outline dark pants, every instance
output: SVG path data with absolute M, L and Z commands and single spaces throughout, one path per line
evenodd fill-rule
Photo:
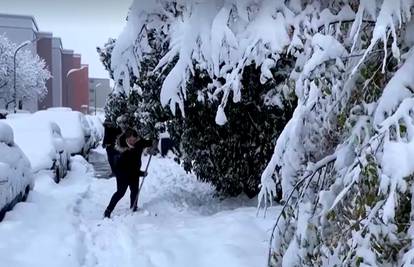
M 114 147 L 110 146 L 109 145 L 106 149 L 107 154 L 108 162 L 111 168 L 112 173 L 115 173 L 115 162 L 116 158 L 119 153 L 118 152 Z
M 116 180 L 117 182 L 117 190 L 113 195 L 107 208 L 108 211 L 112 212 L 119 201 L 125 194 L 128 187 L 129 187 L 130 191 L 130 208 L 134 208 L 134 203 L 137 197 L 138 192 L 139 180 L 139 176 L 133 177 L 120 174 L 117 174 Z
M 169 138 L 162 138 L 160 143 L 161 151 L 160 151 L 162 156 L 165 157 L 167 155 L 168 151 L 173 149 L 173 143 L 171 139 Z

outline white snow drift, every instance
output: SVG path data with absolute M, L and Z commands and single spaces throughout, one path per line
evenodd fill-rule
M 0 251 L 1 265 L 19 267 L 121 267 L 137 266 L 154 267 L 241 267 L 264 266 L 268 234 L 273 219 L 256 218 L 252 201 L 246 201 L 247 207 L 242 207 L 243 199 L 221 202 L 213 198 L 214 191 L 211 186 L 196 181 L 195 177 L 187 174 L 171 160 L 153 158 L 140 200 L 139 206 L 145 209 L 133 214 L 129 211 L 129 195 L 118 204 L 111 219 L 103 219 L 102 214 L 115 188 L 115 180 L 99 180 L 94 178 L 91 166 L 78 156 L 73 159 L 72 169 L 67 178 L 58 185 L 52 182 L 47 173 L 38 174 L 36 187 L 26 203 L 20 203 L 13 211 L 8 213 L 4 221 L 0 225 Z

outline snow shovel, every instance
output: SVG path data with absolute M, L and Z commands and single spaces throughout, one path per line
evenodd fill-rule
M 138 208 L 137 204 L 138 204 L 139 195 L 143 185 L 146 177 L 143 177 L 142 180 L 141 184 L 137 184 L 139 185 L 137 195 L 134 202 L 133 209 Z M 146 166 L 145 171 L 147 173 L 152 157 L 152 154 L 150 154 L 150 156 Z

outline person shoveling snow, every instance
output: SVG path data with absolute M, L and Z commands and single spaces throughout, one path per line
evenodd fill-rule
M 115 147 L 119 153 L 119 154 L 115 160 L 114 166 L 117 184 L 117 190 L 113 195 L 107 208 L 104 213 L 104 217 L 110 218 L 111 214 L 119 200 L 125 195 L 128 186 L 130 190 L 130 207 L 133 211 L 137 211 L 137 201 L 139 186 L 139 177 L 143 177 L 147 176 L 147 171 L 141 171 L 141 159 L 142 153 L 145 148 L 153 147 L 153 142 L 150 140 L 146 140 L 138 136 L 137 132 L 132 129 L 128 129 L 118 137 L 116 146 Z

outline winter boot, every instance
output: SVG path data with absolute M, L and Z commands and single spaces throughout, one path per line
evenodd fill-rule
M 110 218 L 111 215 L 111 211 L 107 209 L 106 209 L 104 213 L 104 218 Z

